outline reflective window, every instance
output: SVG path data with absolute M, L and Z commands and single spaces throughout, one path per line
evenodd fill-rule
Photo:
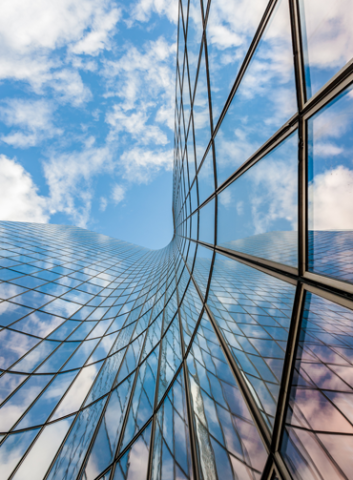
M 215 200 L 213 199 L 206 204 L 200 211 L 200 219 L 199 240 L 201 241 L 212 244 L 214 243 L 215 227 Z
M 218 245 L 234 250 L 297 267 L 297 235 L 298 172 L 297 133 L 294 133 L 277 147 L 238 178 L 218 195 L 218 234 L 217 239 Z
M 351 87 L 308 121 L 309 141 L 309 169 L 308 173 L 309 181 L 309 231 L 308 235 L 309 247 L 309 269 L 318 273 L 338 278 L 346 281 L 353 282 L 353 266 L 351 260 L 353 248 L 353 179 L 352 150 L 353 91 Z
M 320 2 L 316 0 L 299 0 L 301 16 L 306 80 L 307 96 L 310 97 L 318 91 L 341 68 L 352 58 L 353 44 L 353 38 L 350 20 L 353 12 L 353 8 L 350 0 L 328 0 L 324 5 Z
M 293 116 L 297 109 L 292 46 L 288 2 L 281 0 L 276 7 L 233 100 L 218 132 L 215 140 L 216 148 L 218 185 L 225 180 L 252 154 L 270 137 L 281 127 L 284 122 Z
M 230 0 L 226 1 L 218 0 L 212 0 L 210 6 L 210 11 L 208 19 L 207 28 L 208 55 L 211 85 L 213 117 L 216 121 L 221 112 L 235 80 L 236 76 L 243 61 L 267 4 L 268 0 Z
M 217 254 L 213 270 L 211 285 L 207 302 L 218 326 L 238 367 L 241 371 L 265 422 L 269 429 L 273 428 L 275 414 L 290 323 L 295 291 L 295 287 L 257 270 Z
M 353 311 L 307 292 L 305 303 L 294 374 L 286 420 L 285 431 L 282 446 L 282 453 L 294 479 L 305 478 L 342 479 L 351 478 L 352 468 L 353 420 L 353 368 L 352 364 L 353 354 L 352 339 Z

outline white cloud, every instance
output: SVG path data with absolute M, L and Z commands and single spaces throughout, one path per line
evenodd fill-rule
M 231 190 L 229 189 L 225 189 L 218 197 L 219 201 L 222 206 L 226 208 L 232 206 L 232 199 Z
M 87 101 L 90 97 L 89 89 L 84 84 L 76 68 L 70 68 L 68 64 L 73 55 L 77 53 L 91 55 L 95 55 L 104 48 L 110 48 L 110 38 L 120 17 L 120 10 L 115 7 L 110 0 L 62 0 L 54 2 L 48 2 L 44 0 L 34 0 L 30 2 L 23 0 L 0 2 L 0 79 L 8 79 L 21 80 L 29 83 L 36 93 L 43 93 L 43 88 L 47 87 L 51 88 L 65 101 L 70 101 L 77 105 Z M 70 54 L 65 58 L 66 53 Z M 61 48 L 62 52 L 57 51 Z
M 255 229 L 254 234 L 258 234 L 266 232 L 270 229 L 272 224 L 278 220 L 283 219 L 289 222 L 295 231 L 297 224 L 297 175 L 296 170 L 297 162 L 292 160 L 294 158 L 287 155 L 282 158 L 287 158 L 287 162 L 267 159 L 259 163 L 247 172 L 254 185 L 254 194 L 251 201 L 251 207 L 253 222 Z M 266 212 L 264 214 L 264 206 Z
M 131 135 L 137 143 L 147 144 L 149 143 L 165 145 L 169 142 L 166 135 L 157 125 L 146 125 L 148 118 L 147 112 L 139 111 L 132 113 L 124 113 L 122 106 L 117 104 L 113 106 L 113 111 L 110 111 L 106 116 L 106 121 L 112 128 L 110 138 L 112 139 L 117 132 L 125 131 Z
M 146 22 L 150 19 L 152 14 L 156 13 L 160 16 L 165 15 L 170 22 L 177 23 L 178 15 L 178 11 L 177 7 L 178 3 L 173 0 L 139 0 L 135 5 L 131 12 L 129 25 L 131 21 L 136 20 L 142 22 Z
M 317 142 L 314 147 L 315 151 L 315 155 L 317 155 L 321 157 L 330 157 L 340 155 L 344 152 L 344 149 L 332 143 L 328 142 Z
M 148 183 L 153 177 L 157 173 L 161 170 L 172 170 L 173 164 L 173 150 L 159 151 L 157 150 L 153 151 L 136 147 L 130 150 L 125 151 L 120 158 L 119 162 L 123 170 L 122 176 L 130 182 L 139 183 Z
M 105 197 L 101 197 L 100 200 L 100 208 L 99 206 L 100 211 L 105 211 L 108 204 L 108 202 L 106 198 Z
M 211 6 L 210 14 L 207 28 L 208 32 L 208 42 L 215 45 L 218 49 L 222 50 L 231 47 L 236 47 L 239 49 L 245 42 L 248 36 L 254 33 L 267 3 L 256 0 L 229 0 L 225 2 L 221 0 L 213 0 Z
M 353 229 L 353 171 L 341 165 L 337 167 L 315 176 L 314 180 L 309 186 L 309 212 L 311 212 L 311 222 L 310 228 L 317 230 L 326 230 Z
M 52 460 L 59 448 L 72 422 L 72 417 L 49 425 L 45 427 L 40 436 L 36 441 L 31 449 L 30 454 L 26 456 L 20 467 L 16 472 L 14 476 L 15 480 L 34 480 L 44 477 L 49 467 Z M 37 461 L 40 456 L 41 461 Z
M 28 172 L 18 163 L 14 159 L 10 159 L 3 155 L 0 155 L 0 216 L 1 220 L 21 221 L 45 223 L 49 220 L 46 198 L 38 195 L 37 188 Z
M 121 10 L 117 8 L 113 8 L 105 12 L 101 11 L 94 17 L 91 30 L 76 44 L 72 46 L 71 51 L 74 53 L 78 54 L 97 55 L 102 49 L 110 49 L 110 36 L 121 17 Z
M 252 133 L 252 128 L 250 125 L 246 133 L 242 130 L 238 129 L 234 129 L 234 136 L 230 137 L 235 140 L 230 140 L 220 131 L 217 135 L 216 139 L 217 163 L 221 169 L 232 169 L 231 172 L 232 172 L 243 163 L 250 155 L 253 151 L 253 147 L 250 140 L 247 137 L 247 133 Z
M 60 212 L 67 214 L 78 226 L 86 227 L 89 217 L 93 195 L 92 180 L 95 175 L 113 171 L 112 154 L 108 147 L 96 148 L 93 143 L 89 138 L 84 150 L 61 154 L 53 152 L 49 160 L 44 163 L 44 174 L 49 188 L 50 196 L 50 201 L 49 205 L 51 213 Z
M 50 138 L 62 134 L 62 130 L 55 127 L 53 123 L 53 106 L 49 103 L 43 100 L 34 101 L 17 99 L 13 99 L 5 102 L 3 106 L 0 106 L 0 118 L 7 126 L 21 128 L 23 131 L 12 131 L 7 135 L 3 135 L 0 139 L 4 142 L 15 147 L 24 148 L 36 145 L 46 138 Z
M 157 110 L 156 115 L 157 120 L 172 128 L 174 116 L 175 60 L 176 47 L 174 43 L 169 43 L 161 37 L 154 41 L 147 42 L 144 46 L 144 51 L 140 51 L 134 46 L 130 45 L 126 47 L 126 52 L 119 60 L 106 62 L 104 73 L 105 77 L 109 84 L 110 88 L 107 96 L 119 96 L 122 110 L 127 112 L 135 108 L 146 113 L 151 109 Z M 165 109 L 169 110 L 170 118 L 166 119 Z
M 113 200 L 115 203 L 116 204 L 120 203 L 125 197 L 125 188 L 122 186 L 118 184 L 117 184 L 113 187 L 112 196 Z
M 351 16 L 352 6 L 350 0 L 338 0 L 323 3 L 319 0 L 311 0 L 313 1 L 303 3 L 302 5 L 305 12 L 306 32 L 309 44 L 308 53 L 310 65 L 321 68 L 339 68 L 352 58 L 353 36 L 353 32 L 351 24 Z

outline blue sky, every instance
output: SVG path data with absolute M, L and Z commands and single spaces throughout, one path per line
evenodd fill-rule
M 12 220 L 72 224 L 152 248 L 164 247 L 170 240 L 172 235 L 172 172 L 177 5 L 173 0 L 139 0 L 128 2 L 104 0 L 64 0 L 53 2 L 42 0 L 13 0 L 0 5 L 0 122 L 0 220 Z

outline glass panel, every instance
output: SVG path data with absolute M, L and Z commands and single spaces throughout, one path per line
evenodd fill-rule
M 296 131 L 277 147 L 243 174 L 218 195 L 218 245 L 234 250 L 297 267 L 297 242 L 298 166 L 298 137 Z
M 305 69 L 307 92 L 307 96 L 310 97 L 314 94 L 337 72 L 352 58 L 353 44 L 353 38 L 350 18 L 351 19 L 353 12 L 353 8 L 350 0 L 327 0 L 324 5 L 320 2 L 315 0 L 299 0 L 300 7 L 304 53 Z
M 214 191 L 215 187 L 214 168 L 213 161 L 212 146 L 211 146 L 204 161 L 198 174 L 199 201 L 201 205 Z
M 204 479 L 221 478 L 247 480 L 260 477 L 267 458 L 266 452 L 254 423 L 240 392 L 219 344 L 214 330 L 205 314 L 200 325 L 187 361 L 189 372 L 189 380 L 199 464 Z
M 201 56 L 201 60 L 198 73 L 196 91 L 193 104 L 193 114 L 195 134 L 196 154 L 197 167 L 199 167 L 211 136 L 210 123 L 209 101 L 208 96 L 208 90 L 206 72 L 204 47 Z
M 158 361 L 159 348 L 157 347 L 139 368 L 137 380 L 126 426 L 123 441 L 120 450 L 123 450 L 132 439 L 145 425 L 153 414 Z
M 208 282 L 211 265 L 212 260 L 213 256 L 213 250 L 202 246 L 198 245 L 196 256 L 196 262 L 195 260 L 194 270 L 193 274 L 203 295 L 205 295 Z
M 233 85 L 241 64 L 249 47 L 254 34 L 268 2 L 268 0 L 212 0 L 211 3 L 207 26 L 208 57 L 209 63 L 213 115 L 215 120 L 219 117 L 228 96 Z
M 86 454 L 100 416 L 106 400 L 106 397 L 90 406 L 81 411 L 77 416 L 69 435 L 66 440 L 48 475 L 48 480 L 56 480 L 59 478 L 76 478 Z
M 137 439 L 117 464 L 115 469 L 114 480 L 141 480 L 147 478 L 147 473 L 149 454 L 151 431 L 151 423 Z
M 23 456 L 30 445 L 34 438 L 38 433 L 40 429 L 36 429 L 10 435 L 7 438 L 0 446 L 0 458 L 1 472 L 2 478 L 6 479 L 10 476 L 12 472 Z
M 72 417 L 54 423 L 54 424 L 46 426 L 37 439 L 26 457 L 13 477 L 14 480 L 36 480 L 44 478 L 45 475 L 53 459 L 72 423 L 74 417 Z
M 353 311 L 307 292 L 306 296 L 294 374 L 286 420 L 285 432 L 281 452 L 294 479 L 343 479 L 352 478 L 353 413 Z
M 242 372 L 249 389 L 269 429 L 273 428 L 274 420 L 291 317 L 295 291 L 295 287 L 259 271 L 235 261 L 217 254 L 214 266 L 211 284 L 207 303 L 238 367 Z
M 123 421 L 126 413 L 134 378 L 132 374 L 129 378 L 111 393 L 107 407 L 100 425 L 99 430 L 89 457 L 85 471 L 85 480 L 93 480 L 113 461 L 116 451 Z
M 346 281 L 353 282 L 353 266 L 351 261 L 353 248 L 353 188 L 352 142 L 353 128 L 352 124 L 353 116 L 353 91 L 351 87 L 308 121 L 309 139 L 309 239 L 309 270 Z
M 201 43 L 202 31 L 201 9 L 199 0 L 190 0 L 189 9 L 188 25 L 187 36 L 187 53 L 189 70 L 191 91 L 193 95 L 195 84 L 196 71 L 198 62 Z
M 236 94 L 223 121 L 215 141 L 216 147 L 218 185 L 230 176 L 233 172 L 289 119 L 297 110 L 293 60 L 293 56 L 288 1 L 281 0 L 277 5 L 268 24 L 261 40 L 247 69 Z
M 215 200 L 213 199 L 206 204 L 200 211 L 200 223 L 199 236 L 199 240 L 207 243 L 214 244 L 215 228 Z
M 162 349 L 160 363 L 158 398 L 158 402 L 160 401 L 173 378 L 182 361 L 180 333 L 179 326 L 179 317 L 176 315 L 167 332 L 162 342 Z
M 182 479 L 193 479 L 187 411 L 183 374 L 183 369 L 178 376 L 158 412 L 155 421 L 155 429 L 154 444 L 152 458 L 152 480 L 162 480 L 169 479 L 173 480 Z

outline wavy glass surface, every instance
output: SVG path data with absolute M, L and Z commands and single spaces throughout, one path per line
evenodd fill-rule
M 333 2 L 275 0 L 183 1 L 179 2 L 175 111 L 175 142 L 173 172 L 173 240 L 163 249 L 155 251 L 75 227 L 17 222 L 0 222 L 0 479 L 11 480 L 329 480 L 353 478 L 353 389 L 352 124 L 352 75 L 349 65 L 344 76 L 333 78 L 351 58 L 351 3 L 345 0 Z M 320 90 L 319 99 L 310 98 Z

